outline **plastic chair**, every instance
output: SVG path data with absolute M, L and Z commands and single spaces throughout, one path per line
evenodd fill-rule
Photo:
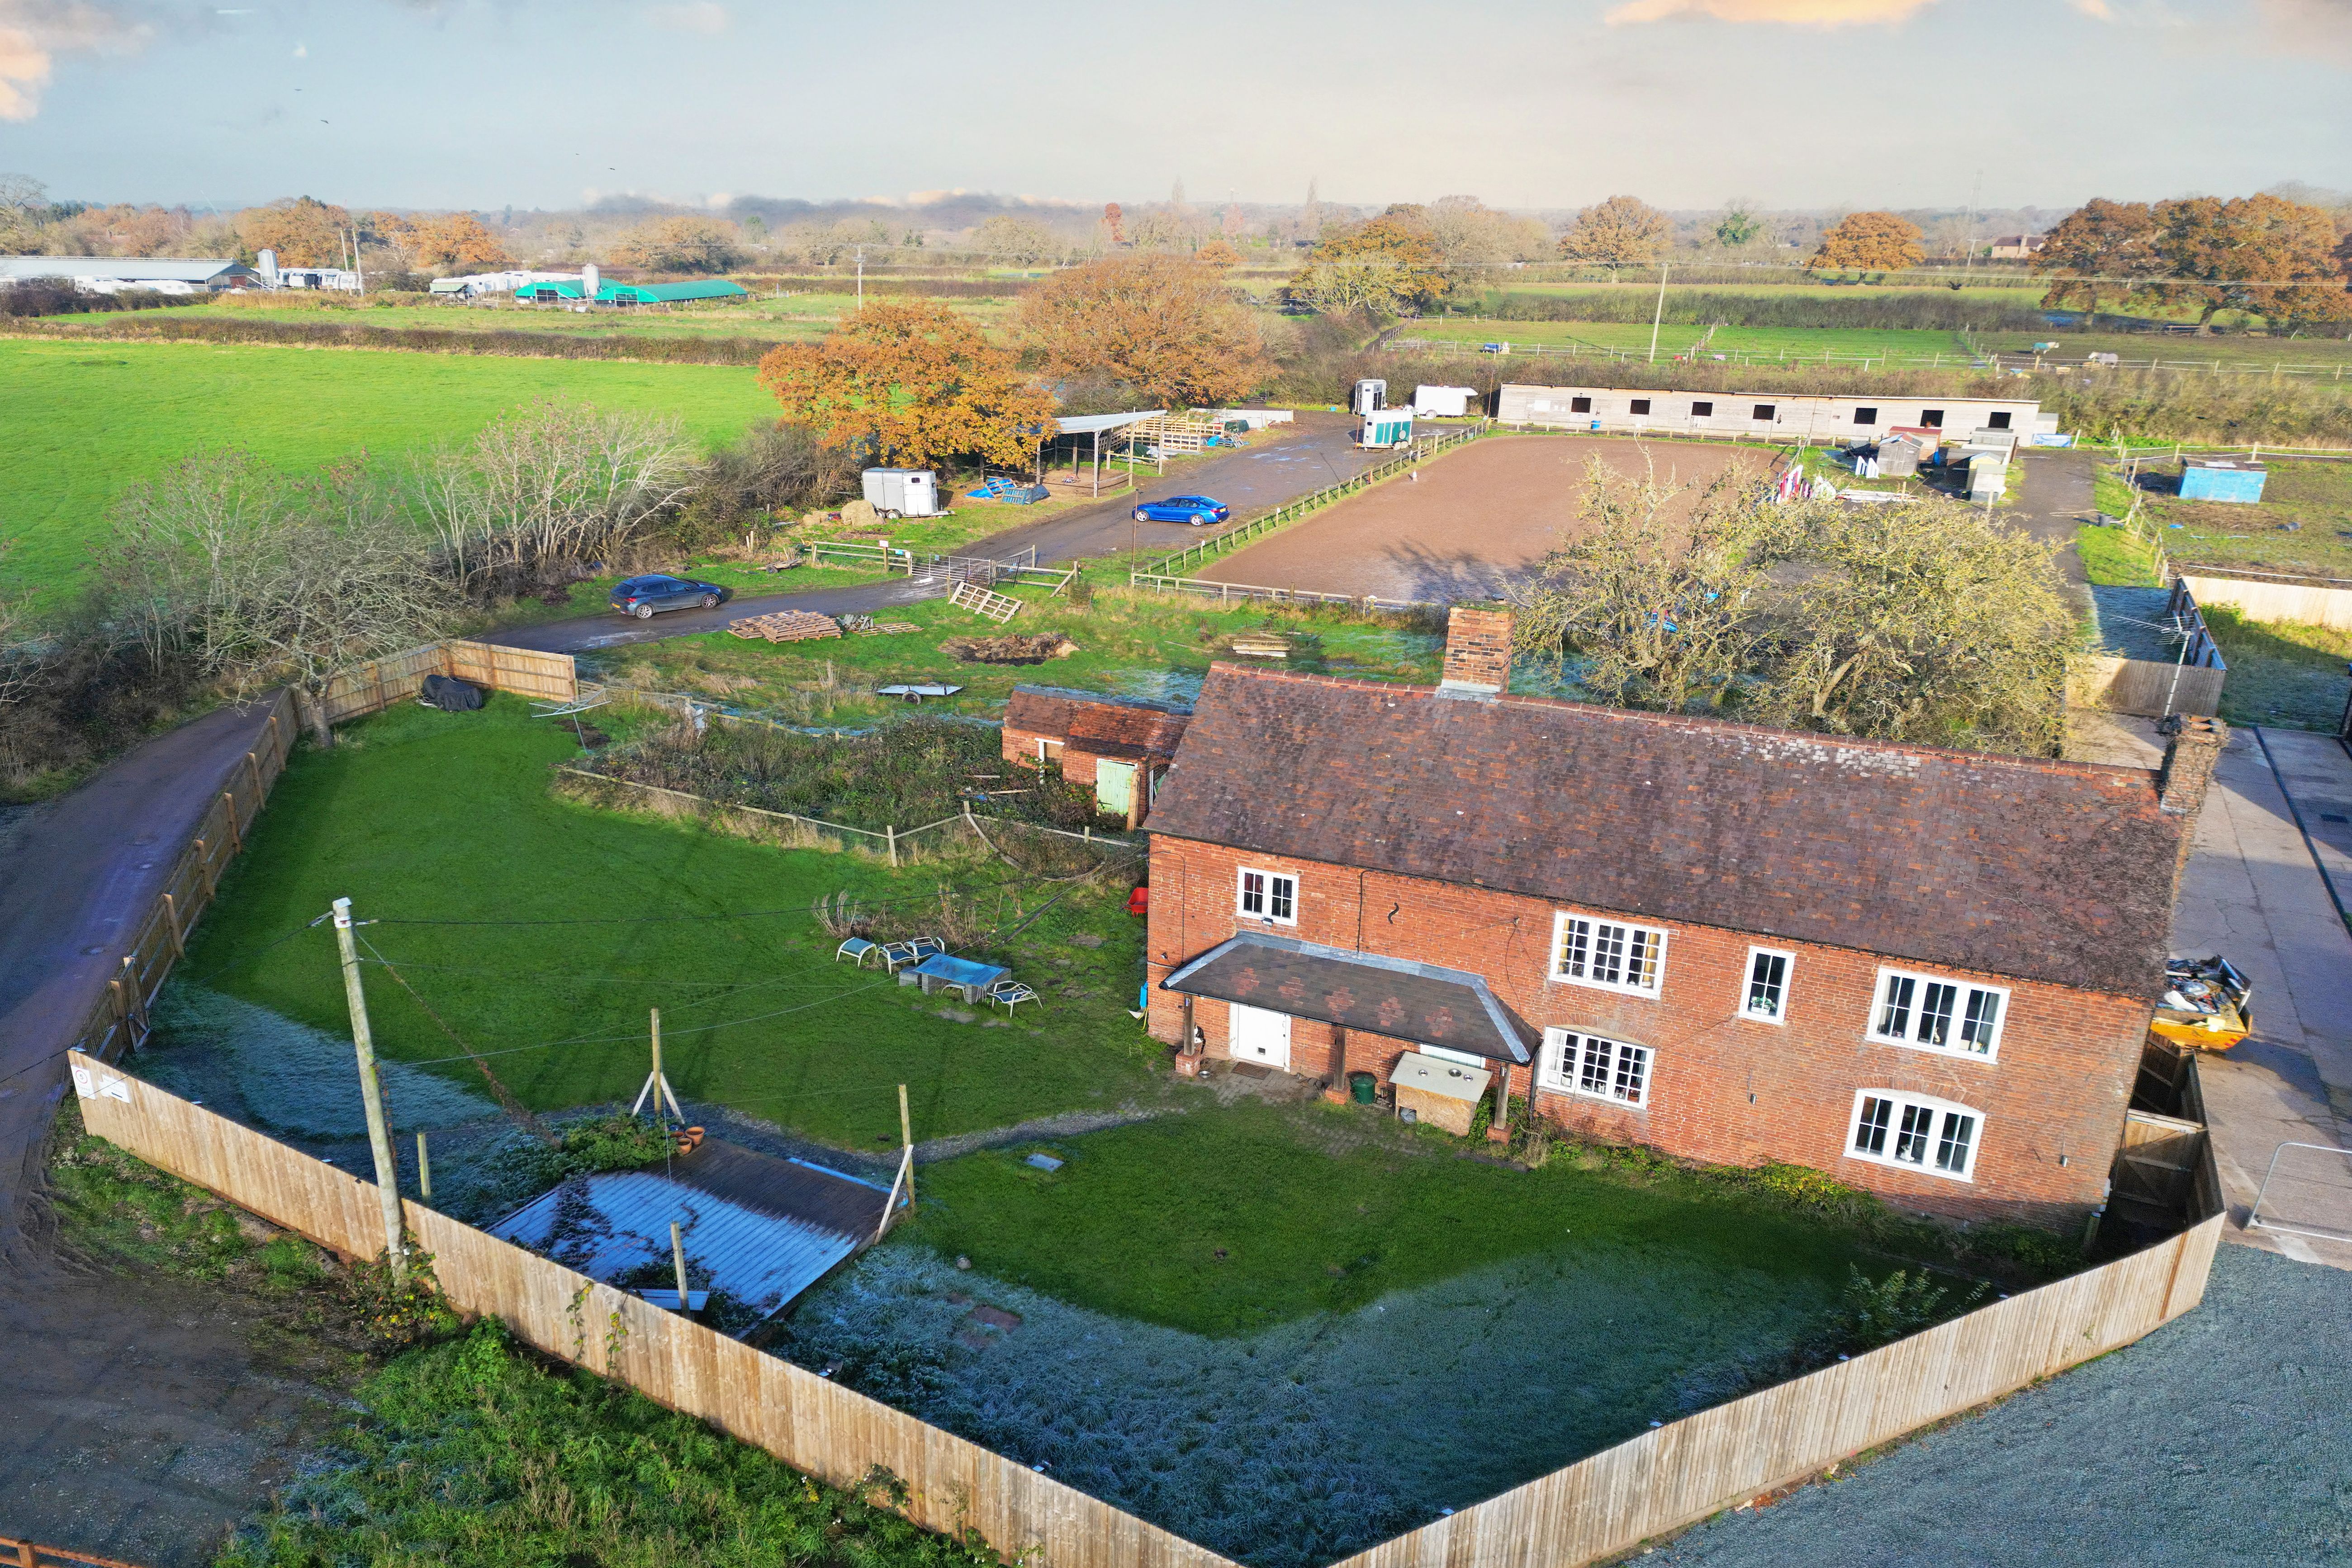
M 1042 1000 L 1033 989 L 1019 982 L 1007 979 L 996 982 L 988 990 L 986 998 L 992 1005 L 1001 1003 L 1012 1013 L 1021 1002 L 1038 1002 L 1042 1006 Z
M 937 954 L 944 954 L 947 951 L 946 944 L 939 939 L 927 936 L 917 936 L 901 944 L 916 954 L 917 961 Z
M 839 962 L 843 957 L 851 957 L 862 968 L 868 957 L 880 953 L 882 950 L 879 944 L 863 938 L 852 937 L 844 941 L 836 951 L 835 961 Z
M 887 972 L 894 973 L 901 967 L 919 963 L 926 954 L 918 951 L 912 942 L 900 942 L 886 944 L 879 949 L 880 958 Z

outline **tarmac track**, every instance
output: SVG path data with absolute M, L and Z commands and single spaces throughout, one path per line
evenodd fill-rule
M 1356 422 L 1347 416 L 1303 414 L 1289 426 L 1276 426 L 1253 437 L 1252 446 L 1183 467 L 1178 473 L 1142 480 L 1136 490 L 982 538 L 965 547 L 961 554 L 1005 561 L 1035 547 L 1039 563 L 1065 563 L 1128 551 L 1173 551 L 1200 541 L 1205 533 L 1182 524 L 1133 523 L 1130 515 L 1136 500 L 1203 492 L 1226 503 L 1237 518 L 1286 503 L 1361 471 L 1386 458 L 1384 453 L 1361 451 L 1351 444 Z M 937 591 L 897 581 L 795 593 L 737 597 L 717 610 L 676 610 L 640 623 L 607 614 L 488 634 L 482 641 L 544 651 L 581 653 L 719 630 L 737 618 L 789 609 L 833 615 L 865 613 L 939 595 Z

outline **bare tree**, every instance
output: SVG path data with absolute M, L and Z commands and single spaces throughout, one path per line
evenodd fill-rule
M 475 595 L 527 587 L 551 567 L 602 558 L 637 539 L 661 512 L 682 498 L 696 481 L 695 454 L 675 419 L 632 414 L 604 414 L 590 406 L 550 401 L 513 412 L 486 428 L 463 451 L 444 450 L 416 467 L 413 493 L 439 541 L 442 570 Z
M 443 630 L 457 605 L 447 586 L 430 571 L 426 549 L 381 478 L 355 466 L 334 469 L 313 480 L 292 482 L 241 451 L 199 453 L 125 495 L 115 515 L 116 581 L 123 587 L 138 637 L 156 667 L 184 659 L 199 679 L 240 700 L 280 683 L 294 686 L 316 742 L 332 744 L 322 698 L 336 676 L 358 664 L 430 640 Z
M 1518 644 L 1526 650 L 1582 657 L 1579 682 L 1604 702 L 1668 711 L 1723 702 L 1741 677 L 1757 643 L 1750 613 L 1764 579 L 1748 560 L 1757 524 L 1754 500 L 1728 471 L 1706 487 L 1660 481 L 1654 470 L 1624 475 L 1596 455 L 1588 460 L 1582 512 L 1588 531 L 1546 556 L 1536 575 L 1514 590 Z

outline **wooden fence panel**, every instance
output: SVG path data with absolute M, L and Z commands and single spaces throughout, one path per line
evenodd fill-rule
M 1990 1306 L 1880 1350 L 1645 1434 L 1614 1448 L 1345 1560 L 1343 1568 L 1562 1568 L 1635 1547 L 1640 1542 L 1804 1477 L 1837 1460 L 2128 1343 L 2200 1300 L 2222 1221 L 2217 1212 L 2179 1236 L 2110 1264 Z
M 339 675 L 328 686 L 323 701 L 330 723 L 377 711 L 419 693 L 427 676 L 445 673 L 478 684 L 537 699 L 570 700 L 577 695 L 576 668 L 572 656 L 453 639 L 388 656 Z
M 2195 566 L 2178 567 L 2181 581 L 2189 585 L 2200 605 L 2234 607 L 2249 619 L 2260 622 L 2291 622 L 2319 626 L 2338 630 L 2352 630 L 2352 586 L 2332 585 L 2321 581 L 2269 581 L 2208 574 Z
M 1662 1427 L 1348 1559 L 1336 1568 L 1573 1568 L 1816 1472 L 1827 1465 L 2127 1344 L 2200 1301 L 2223 1219 L 2216 1207 L 2189 1230 L 2138 1253 L 1979 1310 L 1901 1342 Z M 1229 1568 L 1225 1559 L 992 1452 L 411 1202 L 404 1214 L 451 1303 L 466 1313 L 500 1316 L 530 1344 L 621 1381 L 836 1485 L 854 1485 L 880 1467 L 907 1483 L 908 1517 L 939 1531 L 976 1530 L 997 1552 L 1059 1568 Z M 142 1158 L 348 1255 L 373 1256 L 381 1249 L 380 1214 L 371 1184 L 79 1055 L 74 1073 L 89 1127 Z
M 663 1405 L 706 1420 L 803 1471 L 851 1487 L 880 1467 L 907 1483 L 908 1518 L 941 1531 L 974 1529 L 1009 1560 L 1025 1554 L 1055 1568 L 1234 1568 L 1228 1560 L 1022 1465 L 649 1303 L 408 1201 L 404 1218 L 451 1304 L 464 1313 L 503 1318 L 527 1343 L 629 1384 Z M 73 1068 L 87 1126 L 135 1155 L 350 1257 L 380 1256 L 383 1225 L 374 1185 L 79 1054 Z
M 296 729 L 291 698 L 280 691 L 270 709 L 259 742 L 230 774 L 221 794 L 213 799 L 156 900 L 132 931 L 131 942 L 120 957 L 114 980 L 84 1023 L 77 1040 L 79 1047 L 109 1061 L 145 1037 L 148 1012 L 228 866 L 237 853 L 285 766 Z

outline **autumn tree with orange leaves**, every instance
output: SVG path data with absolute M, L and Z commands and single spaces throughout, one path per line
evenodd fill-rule
M 349 211 L 305 195 L 244 211 L 236 219 L 240 238 L 250 252 L 273 249 L 279 266 L 302 267 L 338 266 L 348 263 L 347 237 L 352 225 Z
M 1196 258 L 1162 255 L 1121 255 L 1058 272 L 1023 300 L 1018 321 L 1023 337 L 1044 353 L 1044 373 L 1052 379 L 1104 376 L 1131 384 L 1152 401 L 1174 408 L 1234 401 L 1254 393 L 1273 369 L 1256 322 L 1223 279 L 1221 267 Z
M 424 270 L 496 269 L 511 266 L 511 258 L 502 239 L 470 213 L 458 212 L 403 221 L 395 234 L 396 240 L 409 250 L 415 266 Z
M 1924 258 L 1921 229 L 1891 212 L 1872 211 L 1850 214 L 1822 235 L 1818 249 L 1805 265 L 1811 269 L 1901 270 L 1919 265 Z
M 1053 417 L 1054 402 L 1018 374 L 1013 354 L 989 344 L 971 321 L 935 300 L 908 299 L 877 301 L 848 316 L 820 343 L 780 345 L 759 362 L 758 380 L 781 404 L 785 417 L 814 428 L 824 445 L 873 465 L 919 468 L 965 454 L 1003 464 L 1026 463 L 1034 456 L 1039 433 Z

